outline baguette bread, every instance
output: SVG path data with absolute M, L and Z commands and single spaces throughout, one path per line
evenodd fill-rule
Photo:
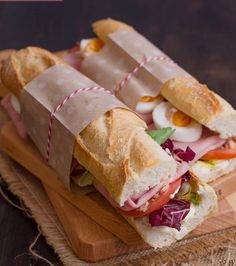
M 233 108 L 228 102 L 218 95 L 212 91 L 208 89 L 207 85 L 200 84 L 196 79 L 189 77 L 176 77 L 164 83 L 161 89 L 161 93 L 171 104 L 197 121 L 212 130 L 219 133 L 222 138 L 228 138 L 236 135 L 236 112 Z
M 134 194 L 142 192 L 166 179 L 174 174 L 176 170 L 176 161 L 171 157 L 145 132 L 146 124 L 137 116 L 131 111 L 118 108 L 115 108 L 92 122 L 77 136 L 74 149 L 74 156 L 77 161 L 93 174 L 96 178 L 108 191 L 114 200 L 121 206 L 122 206 L 127 199 Z M 26 84 L 46 69 L 56 64 L 64 64 L 64 62 L 49 52 L 37 47 L 30 47 L 14 52 L 3 64 L 1 70 L 1 78 L 5 86 L 12 92 L 19 97 L 21 91 Z
M 102 19 L 95 22 L 92 25 L 93 30 L 96 35 L 104 42 L 106 42 L 107 35 L 116 31 L 124 29 L 130 31 L 134 30 L 133 27 L 130 26 L 122 22 L 118 21 L 109 18 L 107 19 Z
M 212 165 L 208 162 L 200 161 L 196 162 L 191 168 L 191 170 L 196 176 L 200 176 L 203 181 L 207 183 L 211 182 L 222 176 L 227 174 L 233 171 L 236 167 L 236 159 L 231 159 L 227 160 L 215 160 Z
M 181 239 L 194 229 L 217 210 L 217 197 L 213 189 L 209 185 L 202 183 L 195 175 L 194 177 L 198 185 L 198 190 L 201 196 L 201 204 L 194 206 L 196 205 L 191 204 L 190 211 L 186 217 L 182 222 L 180 232 L 176 229 L 165 226 L 161 226 L 151 227 L 148 221 L 148 217 L 137 218 L 129 217 L 125 217 L 129 223 L 133 226 L 142 237 L 144 241 L 148 243 L 155 248 L 159 248 L 171 245 L 173 243 Z
M 6 49 L 8 50 L 4 50 L 0 52 L 0 69 L 1 67 L 1 66 L 5 59 L 7 59 L 14 50 L 12 49 Z M 1 78 L 0 80 L 0 97 L 5 97 L 3 96 L 7 95 L 8 91 L 3 84 Z
M 38 47 L 27 47 L 16 52 L 16 51 L 11 54 L 7 60 L 5 60 L 1 69 L 1 75 L 2 83 L 14 94 L 18 97 L 20 96 L 20 93 L 23 87 L 46 69 L 54 65 L 61 64 L 65 64 L 63 60 L 51 53 L 46 50 L 42 49 Z

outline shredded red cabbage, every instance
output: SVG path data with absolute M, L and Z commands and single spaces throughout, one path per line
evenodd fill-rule
M 190 180 L 191 176 L 188 170 L 183 176 L 182 174 L 182 181 L 184 182 L 188 182 Z
M 85 172 L 87 170 L 81 165 L 73 158 L 71 166 L 71 176 L 79 175 Z
M 174 146 L 173 142 L 169 139 L 167 139 L 162 145 L 161 143 L 161 147 L 165 150 L 165 149 L 169 149 L 171 153 L 173 150 Z
M 183 200 L 175 199 L 171 199 L 169 202 L 160 209 L 153 212 L 149 215 L 149 222 L 152 227 L 155 226 L 166 226 L 177 229 L 179 231 L 180 231 L 181 225 L 181 221 L 186 217 L 190 210 L 190 202 Z
M 176 149 L 174 150 L 174 154 L 184 161 L 188 162 L 193 160 L 196 154 L 188 145 L 185 151 L 181 149 Z

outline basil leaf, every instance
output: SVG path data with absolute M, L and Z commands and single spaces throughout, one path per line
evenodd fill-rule
M 170 127 L 165 127 L 167 128 L 163 128 L 155 130 L 147 131 L 147 134 L 151 137 L 159 144 L 163 144 L 175 131 L 176 130 Z

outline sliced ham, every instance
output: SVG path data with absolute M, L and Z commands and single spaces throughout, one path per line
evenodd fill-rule
M 194 159 L 190 162 L 184 162 L 178 163 L 177 171 L 176 174 L 165 183 L 160 184 L 140 194 L 134 195 L 125 202 L 124 206 L 120 208 L 125 211 L 130 211 L 139 208 L 155 195 L 161 188 L 168 183 L 172 183 L 173 182 L 187 172 L 192 165 L 198 160 L 206 153 L 211 150 L 221 147 L 226 141 L 222 139 L 216 135 L 212 135 L 210 136 L 205 136 L 198 141 L 189 143 L 185 142 L 174 142 L 174 149 L 181 149 L 186 150 L 188 145 L 196 154 Z M 112 199 L 108 191 L 100 184 L 95 188 L 115 207 L 119 207 L 117 203 Z
M 116 208 L 116 207 L 120 207 L 118 205 L 113 199 L 110 195 L 110 194 L 102 184 L 98 182 L 94 183 L 96 184 L 93 184 L 96 189 L 105 197 L 103 198 L 106 198 L 111 205 Z
M 148 114 L 144 114 L 138 113 L 138 114 L 146 123 L 148 125 L 152 123 L 152 113 Z
M 204 137 L 199 140 L 195 142 L 190 143 L 184 142 L 174 142 L 174 148 L 176 149 L 180 149 L 178 148 L 185 150 L 187 147 L 188 146 L 196 153 L 195 158 L 189 163 L 191 164 L 195 163 L 198 160 L 205 154 L 209 151 L 212 150 L 219 148 L 226 142 L 226 140 L 221 138 L 217 135 L 213 135 L 205 137 Z
M 97 190 L 107 199 L 112 206 L 116 208 L 118 207 L 125 211 L 130 211 L 136 209 L 140 207 L 144 204 L 156 194 L 160 191 L 160 189 L 166 185 L 167 184 L 167 180 L 166 182 L 161 183 L 146 191 L 140 194 L 134 195 L 125 202 L 124 206 L 120 207 L 112 198 L 110 195 L 110 194 L 103 185 L 97 182 L 94 185 Z
M 156 128 L 154 124 L 155 123 L 152 123 L 148 125 L 148 130 L 155 130 Z
M 193 160 L 188 163 L 187 162 L 183 162 L 178 165 L 176 174 L 172 179 L 171 177 L 171 182 L 172 182 L 187 172 L 191 166 L 205 154 L 209 151 L 212 150 L 216 149 L 220 147 L 224 144 L 226 140 L 222 139 L 217 135 L 212 135 L 210 136 L 205 136 L 200 139 L 200 140 L 193 142 L 178 142 L 174 141 L 173 143 L 174 145 L 174 149 L 179 149 L 186 150 L 187 147 L 190 147 L 195 153 L 196 154 Z
M 2 99 L 1 104 L 6 111 L 12 121 L 15 126 L 18 133 L 21 138 L 26 139 L 27 137 L 27 132 L 20 115 L 14 108 L 12 105 L 11 99 L 11 95 L 9 94 Z
M 130 198 L 127 200 L 121 210 L 128 211 L 139 208 L 140 207 L 144 204 L 156 194 L 158 193 L 163 186 L 167 184 L 167 180 L 164 184 L 164 182 L 159 184 L 148 190 L 143 193 L 138 197 L 135 195 Z
M 78 70 L 79 69 L 80 69 L 82 61 L 82 59 L 80 55 L 76 53 L 68 53 L 63 56 L 63 60 L 68 64 Z
M 170 179 L 170 183 L 175 181 L 177 179 L 183 175 L 189 170 L 190 166 L 190 161 L 189 163 L 185 162 L 180 162 L 182 163 L 177 163 L 177 170 L 175 175 L 171 178 Z

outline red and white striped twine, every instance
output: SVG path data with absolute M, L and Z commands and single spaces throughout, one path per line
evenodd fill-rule
M 95 86 L 93 87 L 89 87 L 81 88 L 77 89 L 66 97 L 58 104 L 56 108 L 53 109 L 50 115 L 49 125 L 48 129 L 47 142 L 46 154 L 45 158 L 47 162 L 49 161 L 51 144 L 52 134 L 52 126 L 56 112 L 62 108 L 68 101 L 76 95 L 81 92 L 94 91 L 104 91 L 110 94 L 111 94 L 111 92 L 101 87 Z
M 117 94 L 129 81 L 132 77 L 136 75 L 136 74 L 139 70 L 141 68 L 147 64 L 148 63 L 156 61 L 166 61 L 170 63 L 175 64 L 171 59 L 165 56 L 154 56 L 150 57 L 144 57 L 143 61 L 141 61 L 137 67 L 136 67 L 124 77 L 124 78 L 117 86 L 115 90 L 115 94 Z

